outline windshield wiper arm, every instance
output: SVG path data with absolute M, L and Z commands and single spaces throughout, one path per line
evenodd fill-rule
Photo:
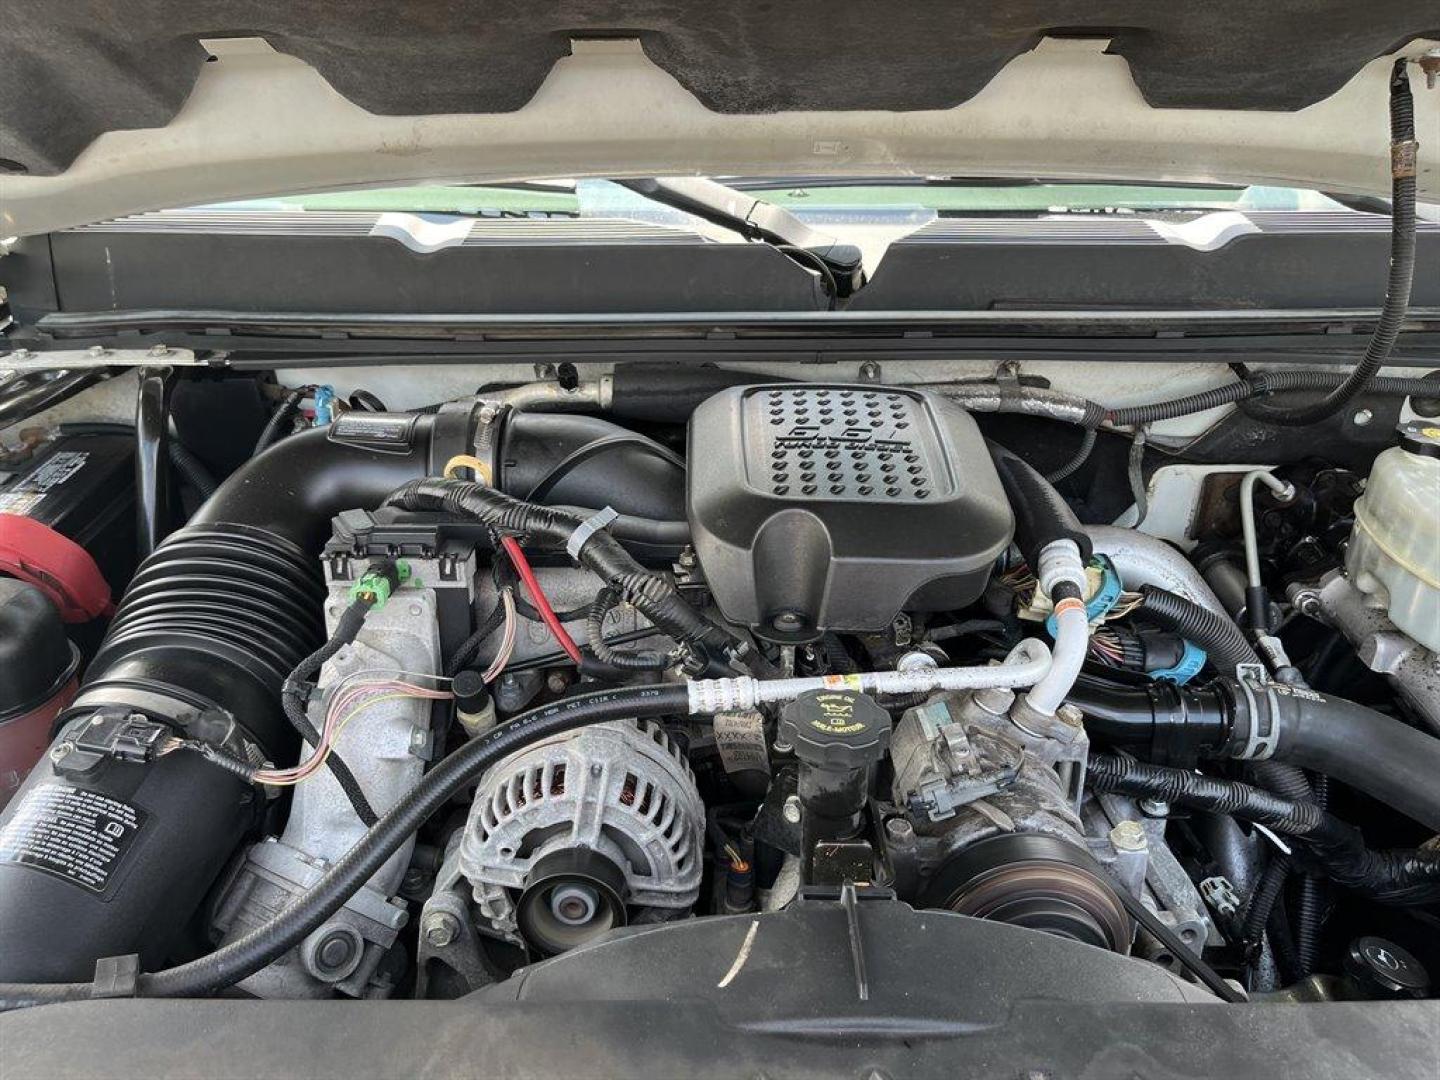
M 799 258 L 795 260 L 812 269 L 817 261 L 834 281 L 837 296 L 848 296 L 863 284 L 862 254 L 858 247 L 811 227 L 787 209 L 709 179 L 685 178 L 616 179 L 616 184 L 651 200 L 691 214 L 753 240 L 761 240 Z

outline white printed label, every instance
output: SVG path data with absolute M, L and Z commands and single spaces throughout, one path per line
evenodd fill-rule
M 744 771 L 759 771 L 769 774 L 770 768 L 761 713 L 748 711 L 718 713 L 714 716 L 713 731 L 724 768 L 729 773 Z

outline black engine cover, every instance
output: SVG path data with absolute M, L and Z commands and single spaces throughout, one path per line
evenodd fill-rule
M 689 428 L 687 512 L 697 555 L 715 599 L 726 618 L 778 640 L 809 640 L 825 630 L 880 630 L 901 610 L 947 610 L 967 606 L 982 594 L 992 564 L 1010 542 L 1014 518 L 982 437 L 969 413 L 937 394 L 889 386 L 793 384 L 737 387 L 712 396 L 693 413 Z

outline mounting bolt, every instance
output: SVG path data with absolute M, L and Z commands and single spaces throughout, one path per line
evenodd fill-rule
M 913 825 L 903 817 L 893 817 L 886 820 L 885 825 L 886 838 L 891 844 L 903 846 L 913 843 L 915 839 L 915 831 Z
M 106 351 L 104 347 L 99 345 L 94 345 L 87 349 L 87 355 L 93 358 L 98 358 L 104 356 Z
M 147 355 L 153 358 L 158 358 L 168 356 L 171 351 L 169 347 L 163 344 L 158 344 L 148 348 Z
M 1418 58 L 1417 62 L 1425 77 L 1427 89 L 1434 89 L 1437 84 L 1437 77 L 1440 77 L 1440 47 L 1428 51 Z
M 1117 852 L 1137 852 L 1147 850 L 1147 840 L 1144 828 L 1140 822 L 1132 820 L 1124 820 L 1115 825 L 1110 832 L 1109 839 Z
M 1352 417 L 1352 424 L 1362 427 L 1368 425 L 1373 420 L 1374 416 L 1373 412 L 1367 408 L 1362 408 L 1354 413 Z
M 679 565 L 685 569 L 692 569 L 697 566 L 698 560 L 695 552 L 692 547 L 686 546 L 680 553 L 677 560 Z
M 1155 798 L 1144 798 L 1139 804 L 1141 811 L 1150 818 L 1167 818 L 1170 811 L 1170 806 L 1166 801 Z
M 782 612 L 773 617 L 771 622 L 772 628 L 779 632 L 790 633 L 799 631 L 805 624 L 802 616 L 794 612 Z
M 421 931 L 427 944 L 434 948 L 443 948 L 453 943 L 460 934 L 459 920 L 450 912 L 439 911 L 426 914 L 422 920 Z
M 798 795 L 789 795 L 782 805 L 782 817 L 788 824 L 797 825 L 801 822 L 802 808 Z
M 548 690 L 552 693 L 558 694 L 563 692 L 570 686 L 570 680 L 566 672 L 562 670 L 553 670 L 547 676 L 546 682 Z

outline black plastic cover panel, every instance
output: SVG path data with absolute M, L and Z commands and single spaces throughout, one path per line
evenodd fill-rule
M 786 384 L 734 388 L 711 397 L 694 412 L 689 429 L 687 510 L 695 548 L 711 590 L 725 617 L 781 639 L 805 639 L 825 630 L 873 630 L 885 627 L 902 608 L 939 610 L 963 607 L 981 595 L 992 563 L 1010 541 L 1014 519 L 979 431 L 968 413 L 942 397 L 924 392 L 863 385 Z
M 938 218 L 891 245 L 870 281 L 851 302 L 851 310 L 992 310 L 1027 307 L 1218 309 L 1301 309 L 1309 307 L 1372 307 L 1383 297 L 1391 244 L 1389 215 L 1348 210 L 1264 211 L 1237 213 Z M 1416 226 L 1416 259 L 1411 306 L 1440 306 L 1440 223 L 1421 221 Z
M 575 37 L 638 37 L 650 57 L 711 109 L 726 113 L 764 113 L 796 109 L 934 109 L 954 106 L 975 96 L 1005 64 L 1049 34 L 1110 38 L 1112 50 L 1125 58 L 1146 101 L 1157 107 L 1296 110 L 1336 92 L 1365 63 L 1417 37 L 1440 36 L 1440 13 L 1431 1 L 1275 0 L 1267 5 L 1239 0 L 1160 4 L 1149 0 L 1015 0 L 1005 3 L 959 0 L 900 5 L 857 0 L 776 4 L 763 0 L 700 3 L 693 0 L 561 0 L 540 4 L 523 0 L 377 0 L 364 4 L 283 0 L 5 0 L 0 57 L 0 160 L 0 164 L 42 175 L 62 170 L 103 131 L 165 126 L 183 104 L 207 55 L 198 39 L 253 35 L 315 67 L 342 95 L 366 110 L 385 115 L 503 112 L 522 108 Z
M 619 220 L 477 221 L 464 243 L 423 253 L 376 229 L 381 216 L 373 212 L 221 213 L 194 210 L 147 214 L 51 234 L 51 270 L 64 310 L 199 309 L 220 305 L 229 310 L 282 312 L 545 313 L 562 310 L 578 313 L 763 310 L 822 310 L 826 301 L 817 277 L 768 245 L 716 243 L 688 231 Z

